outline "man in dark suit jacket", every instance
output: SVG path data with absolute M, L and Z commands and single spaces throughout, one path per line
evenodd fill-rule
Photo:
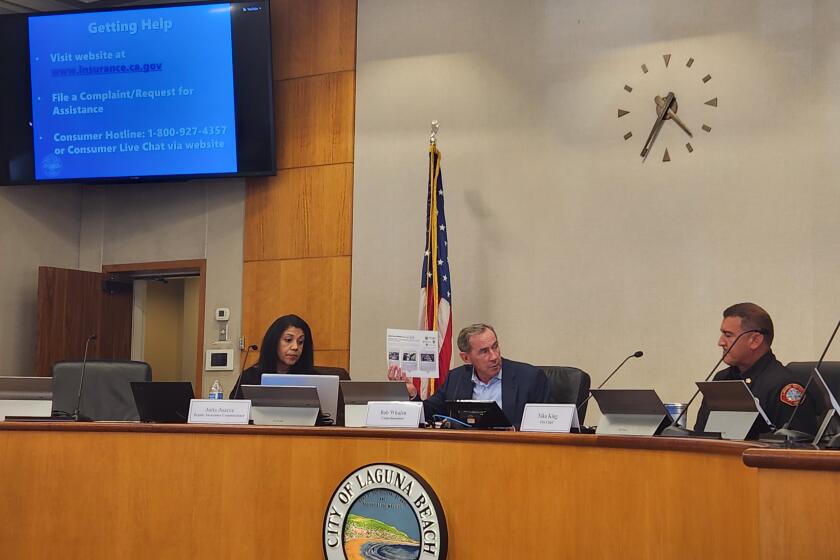
M 444 384 L 429 398 L 424 401 L 424 412 L 428 422 L 436 414 L 447 415 L 446 400 L 495 400 L 513 425 L 520 426 L 525 404 L 547 402 L 549 397 L 548 383 L 544 373 L 531 365 L 502 358 L 496 334 L 492 326 L 484 324 L 476 324 L 465 328 L 459 333 L 457 343 L 464 365 L 450 371 Z M 409 394 L 415 399 L 418 391 L 398 366 L 391 366 L 388 377 L 392 380 L 405 380 Z

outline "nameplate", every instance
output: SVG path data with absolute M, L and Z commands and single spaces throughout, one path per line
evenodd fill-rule
M 193 424 L 248 424 L 250 416 L 251 400 L 240 400 L 192 399 L 190 403 L 188 423 Z
M 370 401 L 367 406 L 367 412 L 366 427 L 405 428 L 418 428 L 423 407 L 421 402 L 400 402 Z
M 573 404 L 526 404 L 523 415 L 520 431 L 539 432 L 569 433 L 572 428 L 579 428 L 579 422 L 577 412 L 577 407 Z

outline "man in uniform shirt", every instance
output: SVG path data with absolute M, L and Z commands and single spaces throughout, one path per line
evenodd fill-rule
M 816 412 L 813 399 L 805 398 L 804 380 L 783 366 L 776 358 L 771 350 L 774 333 L 773 323 L 768 313 L 758 305 L 751 303 L 740 303 L 728 307 L 723 313 L 723 320 L 720 328 L 721 334 L 718 344 L 724 352 L 729 351 L 723 360 L 729 367 L 714 375 L 714 381 L 729 380 L 744 380 L 775 427 L 779 428 L 787 422 L 800 399 L 804 399 L 790 428 L 811 434 L 816 432 Z M 709 411 L 704 401 L 699 408 L 695 429 L 702 431 L 708 419 Z M 758 331 L 745 333 L 738 339 L 739 335 L 752 330 Z
M 546 376 L 542 371 L 531 365 L 502 358 L 495 330 L 491 325 L 475 324 L 462 329 L 458 336 L 457 343 L 464 365 L 449 371 L 445 381 L 432 396 L 424 401 L 424 411 L 427 421 L 431 421 L 433 415 L 447 415 L 447 400 L 495 400 L 514 426 L 520 426 L 526 403 L 543 403 L 549 401 L 549 389 Z M 411 399 L 417 398 L 417 391 L 412 382 L 398 366 L 390 366 L 388 374 L 389 380 L 404 380 Z

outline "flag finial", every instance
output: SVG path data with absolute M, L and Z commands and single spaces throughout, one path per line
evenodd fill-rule
M 436 143 L 436 136 L 439 129 L 439 122 L 436 120 L 432 120 L 434 121 L 431 121 L 430 144 L 435 145 Z

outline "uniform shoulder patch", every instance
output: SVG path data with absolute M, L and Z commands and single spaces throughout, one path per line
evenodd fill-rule
M 780 401 L 790 406 L 796 406 L 802 398 L 805 392 L 805 390 L 803 386 L 797 383 L 789 383 L 782 388 L 780 395 Z

